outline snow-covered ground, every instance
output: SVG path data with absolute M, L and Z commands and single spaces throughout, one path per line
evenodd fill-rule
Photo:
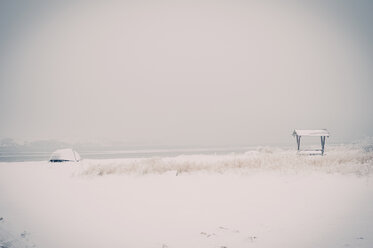
M 45 162 L 0 163 L 0 232 L 0 247 L 80 248 L 85 247 L 153 247 L 157 248 L 226 247 L 373 247 L 373 150 L 369 147 L 340 146 L 328 150 L 326 156 L 296 156 L 293 151 L 269 148 L 262 148 L 242 154 L 216 155 L 189 155 L 173 157 L 128 159 L 84 160 L 79 163 L 64 164 L 52 166 Z

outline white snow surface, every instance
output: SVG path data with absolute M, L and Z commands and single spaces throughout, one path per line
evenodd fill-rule
M 160 248 L 185 247 L 327 247 L 373 247 L 373 194 L 372 167 L 373 150 L 369 147 L 340 146 L 329 150 L 326 156 L 297 156 L 294 151 L 288 151 L 275 148 L 262 148 L 242 154 L 218 155 L 193 155 L 163 158 L 141 159 L 85 160 L 78 163 L 65 163 L 52 167 L 46 162 L 0 163 L 0 219 L 0 247 L 80 248 L 85 247 L 156 247 Z
M 295 129 L 293 133 L 293 135 L 304 136 L 324 136 L 329 137 L 329 133 L 326 129 L 312 130 L 305 130 Z

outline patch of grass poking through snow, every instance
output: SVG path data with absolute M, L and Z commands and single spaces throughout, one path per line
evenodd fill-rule
M 353 174 L 361 176 L 371 174 L 373 165 L 373 150 L 362 147 L 350 146 L 336 146 L 327 151 L 324 156 L 299 156 L 295 154 L 294 150 L 271 149 L 267 147 L 241 154 L 211 155 L 181 155 L 176 157 L 125 159 L 99 160 L 82 160 L 82 166 L 79 168 L 78 175 L 84 175 L 101 176 L 115 174 L 139 175 L 154 174 L 163 174 L 172 171 L 176 171 L 176 175 L 195 172 L 222 173 L 231 172 L 248 173 L 255 171 L 270 171 L 293 172 L 297 173 L 315 171 L 320 171 L 328 173 Z
M 12 230 L 12 228 L 10 224 L 5 221 L 4 221 L 3 217 L 0 217 L 0 248 L 32 248 L 37 247 L 32 243 L 29 238 L 31 234 L 25 231 L 22 232 L 18 235 L 15 230 Z

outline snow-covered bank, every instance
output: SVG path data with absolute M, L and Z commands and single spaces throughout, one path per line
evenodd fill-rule
M 83 175 L 131 174 L 141 175 L 142 174 L 161 174 L 170 171 L 176 171 L 177 174 L 202 171 L 223 173 L 224 172 L 238 171 L 240 173 L 250 173 L 254 170 L 288 171 L 300 173 L 314 171 L 321 171 L 330 173 L 349 174 L 366 175 L 373 172 L 373 149 L 367 146 L 337 146 L 330 148 L 325 156 L 299 156 L 295 154 L 294 150 L 285 150 L 278 148 L 263 147 L 256 150 L 240 154 L 216 155 L 188 155 L 173 157 L 143 158 L 139 159 L 119 159 L 97 160 L 84 160 L 81 164 L 79 173 Z
M 127 160 L 87 160 L 77 166 L 67 165 L 49 166 L 47 162 L 0 163 L 0 216 L 12 226 L 11 230 L 0 222 L 0 232 L 8 234 L 0 236 L 0 244 L 4 247 L 30 247 L 34 244 L 39 248 L 126 247 L 184 248 L 197 247 L 215 248 L 220 247 L 369 247 L 373 247 L 373 184 L 371 172 L 372 161 L 371 152 L 351 149 L 328 151 L 328 155 L 323 157 L 300 157 L 286 151 L 265 149 L 240 155 L 197 155 L 158 159 L 152 164 L 149 159 Z M 6 246 L 4 236 L 14 240 Z M 22 233 L 27 233 L 27 243 L 23 241 Z

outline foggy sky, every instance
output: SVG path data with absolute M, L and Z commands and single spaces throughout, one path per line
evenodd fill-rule
M 311 1 L 302 3 L 271 1 L 115 1 L 81 1 L 60 3 L 51 1 L 0 1 L 0 136 L 21 139 L 108 139 L 129 142 L 163 144 L 232 145 L 271 144 L 293 142 L 290 134 L 294 128 L 328 128 L 335 142 L 347 142 L 373 135 L 373 81 L 373 15 L 373 1 Z

